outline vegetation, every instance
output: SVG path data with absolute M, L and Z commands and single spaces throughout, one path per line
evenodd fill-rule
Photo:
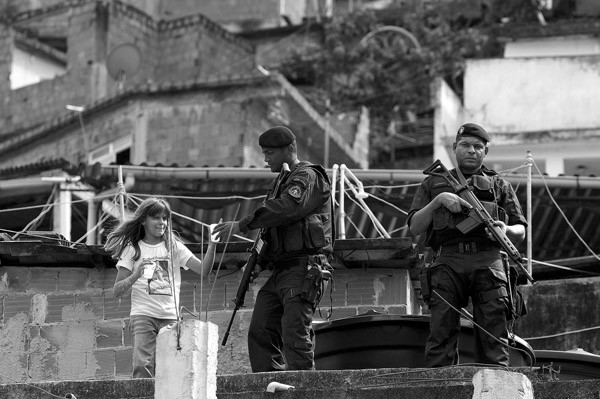
M 501 56 L 501 51 L 492 34 L 490 28 L 501 21 L 505 15 L 512 15 L 514 20 L 535 19 L 535 9 L 531 2 L 498 0 L 494 6 L 480 0 L 447 0 L 442 2 L 418 2 L 410 9 L 382 12 L 364 11 L 326 22 L 324 29 L 324 42 L 297 50 L 282 66 L 282 73 L 297 84 L 305 83 L 317 90 L 317 102 L 323 104 L 330 98 L 332 112 L 337 113 L 355 110 L 360 106 L 365 106 L 370 110 L 372 136 L 371 145 L 371 167 L 381 167 L 390 165 L 377 165 L 380 151 L 389 151 L 389 127 L 391 121 L 403 122 L 412 121 L 430 110 L 430 85 L 434 78 L 442 76 L 458 95 L 462 95 L 462 78 L 466 59 Z

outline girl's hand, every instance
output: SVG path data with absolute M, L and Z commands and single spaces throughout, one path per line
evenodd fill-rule
M 150 259 L 142 259 L 141 263 L 138 266 L 133 273 L 133 275 L 135 275 L 136 280 L 140 278 L 143 274 L 146 267 L 146 265 L 152 264 L 154 262 Z

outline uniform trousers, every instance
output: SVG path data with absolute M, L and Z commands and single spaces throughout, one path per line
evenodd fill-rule
M 508 309 L 506 293 L 507 280 L 499 250 L 466 254 L 462 253 L 441 253 L 435 260 L 430 270 L 431 297 L 429 303 L 431 312 L 430 331 L 425 350 L 425 367 L 438 367 L 454 365 L 459 363 L 458 348 L 458 341 L 460 330 L 460 315 L 449 304 L 458 309 L 467 306 L 470 296 L 472 300 L 474 322 L 487 331 L 489 335 L 474 325 L 474 361 L 477 363 L 509 366 L 507 318 L 506 317 Z
M 314 333 L 312 325 L 314 305 L 301 298 L 300 292 L 307 272 L 307 259 L 303 258 L 290 261 L 284 261 L 275 265 L 273 272 L 257 295 L 248 334 L 248 347 L 251 366 L 253 372 L 261 372 L 291 370 L 314 370 Z

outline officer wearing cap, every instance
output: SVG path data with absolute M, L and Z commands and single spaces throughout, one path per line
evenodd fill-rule
M 458 196 L 444 178 L 430 175 L 422 183 L 413 200 L 407 222 L 412 233 L 416 235 L 426 234 L 425 245 L 431 247 L 435 254 L 431 264 L 426 270 L 425 279 L 430 295 L 424 298 L 431 310 L 430 331 L 425 350 L 425 363 L 427 367 L 438 367 L 458 364 L 458 340 L 460 325 L 460 315 L 457 310 L 468 305 L 469 297 L 472 301 L 474 322 L 480 327 L 474 327 L 475 363 L 509 366 L 508 341 L 508 281 L 499 245 L 484 227 L 480 226 L 464 234 L 455 227 L 466 218 L 470 204 Z M 483 161 L 488 152 L 490 137 L 484 128 L 474 123 L 466 123 L 459 128 L 453 146 L 457 167 L 449 171 L 458 179 L 467 183 L 495 221 L 515 244 L 525 239 L 526 222 L 521 207 L 512 186 L 495 172 L 485 167 Z
M 290 129 L 284 126 L 274 126 L 260 135 L 259 142 L 265 161 L 273 172 L 280 173 L 271 184 L 265 200 L 255 211 L 238 221 L 221 223 L 212 231 L 224 241 L 232 235 L 259 229 L 267 248 L 266 255 L 259 261 L 261 268 L 271 270 L 272 274 L 257 294 L 248 334 L 248 348 L 252 372 L 294 370 L 314 370 L 314 333 L 312 329 L 313 314 L 324 291 L 323 276 L 330 276 L 330 263 L 334 239 L 332 220 L 331 183 L 323 167 L 298 159 L 295 136 Z M 284 164 L 289 165 L 289 170 L 284 169 Z

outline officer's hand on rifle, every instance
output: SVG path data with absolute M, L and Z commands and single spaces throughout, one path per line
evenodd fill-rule
M 507 230 L 507 226 L 504 222 L 500 221 L 494 221 L 493 224 L 494 226 L 498 226 L 502 231 L 502 232 L 506 234 Z M 493 233 L 486 227 L 485 230 L 488 237 L 490 239 L 494 241 L 496 241 L 496 239 Z
M 257 278 L 261 271 L 262 271 L 262 267 L 257 263 L 255 266 L 253 271 L 251 275 L 250 276 L 250 281 L 248 282 L 252 283 L 253 282 L 255 278 Z M 245 263 L 243 267 L 241 269 L 242 273 L 244 273 L 247 266 L 247 263 Z
M 443 206 L 447 208 L 450 212 L 455 213 L 459 213 L 463 211 L 463 208 L 470 209 L 473 207 L 467 201 L 461 198 L 457 195 L 453 193 L 445 192 L 435 197 L 434 201 L 435 200 L 438 206 L 437 207 Z
M 241 233 L 239 226 L 239 222 L 235 221 L 228 221 L 230 222 L 225 222 L 217 224 L 214 228 L 212 232 L 215 238 L 221 241 L 221 242 L 225 242 L 230 241 L 232 236 Z

